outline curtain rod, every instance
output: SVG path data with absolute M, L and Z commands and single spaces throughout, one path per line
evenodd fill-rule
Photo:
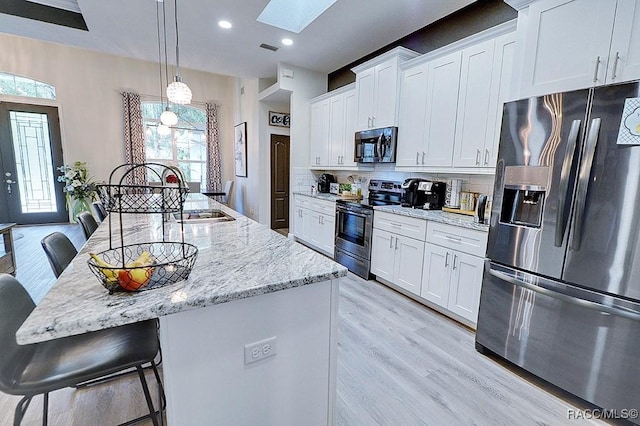
M 160 96 L 158 95 L 153 95 L 140 93 L 136 92 L 131 93 L 135 93 L 144 98 L 156 100 L 160 101 Z M 216 104 L 220 109 L 221 105 L 218 101 L 214 100 L 209 102 L 192 101 L 191 104 L 206 106 L 207 103 L 212 103 Z M 119 94 L 122 95 L 126 92 L 120 91 Z

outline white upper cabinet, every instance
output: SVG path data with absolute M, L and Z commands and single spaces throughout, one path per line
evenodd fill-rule
M 399 114 L 399 124 L 398 145 L 396 153 L 396 166 L 422 166 L 421 159 L 424 151 L 423 147 L 425 131 L 426 109 L 428 70 L 428 63 L 424 63 L 406 70 L 402 74 Z
M 355 126 L 356 102 L 355 86 L 351 84 L 319 97 L 312 100 L 311 105 L 310 166 L 314 168 L 332 167 L 333 168 L 356 167 L 353 154 Z
M 522 57 L 522 80 L 520 90 L 520 97 L 532 96 L 595 86 L 640 78 L 640 36 L 638 28 L 640 24 L 640 3 L 635 0 L 541 0 L 530 4 Z
M 427 166 L 452 166 L 452 161 L 456 128 L 456 119 L 459 88 L 461 59 L 462 52 L 456 52 L 430 62 L 429 61 L 426 106 L 426 120 L 424 150 L 421 160 L 421 164 Z
M 356 131 L 397 125 L 399 80 L 399 64 L 418 55 L 417 53 L 402 47 L 398 47 L 390 51 L 352 69 L 356 74 L 357 112 Z
M 512 66 L 515 47 L 515 22 L 510 22 L 490 29 L 418 58 L 403 65 L 401 75 L 400 110 L 396 167 L 409 167 L 415 170 L 426 169 L 436 171 L 458 170 L 468 172 L 484 169 L 483 173 L 494 169 L 502 112 L 502 104 L 510 95 Z
M 503 107 L 504 103 L 510 99 L 511 90 L 513 75 L 513 67 L 516 44 L 516 33 L 512 32 L 499 37 L 495 40 L 494 61 L 492 73 L 491 92 L 491 99 L 489 104 L 488 129 L 482 165 L 484 167 L 494 169 L 496 165 L 502 121 Z
M 455 153 L 453 163 L 454 167 L 482 167 L 486 161 L 485 143 L 493 134 L 493 122 L 489 123 L 489 118 L 492 87 L 492 70 L 494 62 L 494 40 L 489 40 L 474 46 L 464 49 L 462 53 L 462 65 L 460 75 L 460 85 L 458 98 L 455 140 Z
M 330 104 L 329 99 L 324 99 L 311 103 L 311 123 L 310 146 L 310 166 L 328 166 L 329 144 L 329 139 L 330 131 L 329 127 L 330 117 Z
M 640 79 L 640 2 L 636 0 L 618 0 L 617 4 L 615 22 L 610 49 L 613 60 L 607 71 L 607 78 L 611 83 Z

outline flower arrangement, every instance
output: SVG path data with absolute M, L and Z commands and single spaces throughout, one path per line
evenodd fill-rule
M 69 196 L 75 199 L 94 199 L 96 192 L 96 183 L 89 177 L 86 162 L 76 161 L 72 166 L 64 165 L 57 168 L 63 174 L 56 179 L 65 183 L 64 192 Z

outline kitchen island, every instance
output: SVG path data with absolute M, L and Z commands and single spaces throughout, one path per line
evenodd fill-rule
M 231 221 L 195 221 L 184 224 L 184 241 L 199 247 L 198 258 L 188 279 L 168 286 L 142 292 L 109 294 L 87 267 L 88 252 L 100 252 L 109 248 L 109 232 L 108 219 L 100 226 L 17 333 L 18 343 L 25 344 L 73 335 L 159 317 L 163 373 L 167 397 L 167 417 L 169 424 L 332 424 L 335 395 L 337 308 L 339 279 L 347 274 L 346 268 L 203 195 L 193 194 L 185 204 L 185 210 L 219 210 L 236 219 Z M 162 215 L 123 215 L 124 244 L 162 240 Z M 180 241 L 181 224 L 171 221 L 165 224 L 165 240 Z M 119 246 L 119 214 L 111 213 L 113 244 Z

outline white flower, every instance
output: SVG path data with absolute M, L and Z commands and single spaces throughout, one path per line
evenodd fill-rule
M 82 186 L 82 182 L 81 181 L 76 179 L 71 182 L 71 185 L 75 186 L 73 187 L 78 187 Z

